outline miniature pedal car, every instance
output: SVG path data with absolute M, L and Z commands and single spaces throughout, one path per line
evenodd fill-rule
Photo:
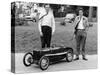
M 50 64 L 51 63 L 57 61 L 59 61 L 65 58 L 67 62 L 71 62 L 73 59 L 73 49 L 69 47 L 52 47 L 52 48 L 40 50 L 36 49 L 32 51 L 34 52 L 30 52 L 26 53 L 23 59 L 23 62 L 25 66 L 31 66 L 31 64 L 35 64 L 40 66 L 39 67 L 43 70 L 46 70 Z

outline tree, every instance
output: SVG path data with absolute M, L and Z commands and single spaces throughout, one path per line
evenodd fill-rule
M 89 21 L 92 21 L 92 17 L 93 7 L 89 7 Z

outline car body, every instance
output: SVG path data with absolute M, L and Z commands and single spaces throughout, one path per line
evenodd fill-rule
M 71 62 L 73 59 L 73 49 L 69 47 L 56 47 L 52 48 L 49 48 L 41 50 L 36 50 L 38 49 L 33 50 L 32 54 L 31 52 L 26 53 L 24 57 L 23 62 L 25 66 L 30 66 L 31 64 L 35 64 L 39 65 L 42 70 L 46 70 L 51 63 L 54 62 L 59 61 L 65 58 L 66 58 L 66 61 Z M 27 63 L 28 61 L 28 65 Z
M 68 13 L 68 15 L 67 13 L 64 19 L 64 21 L 68 23 L 72 23 L 74 21 L 76 14 L 72 13 Z

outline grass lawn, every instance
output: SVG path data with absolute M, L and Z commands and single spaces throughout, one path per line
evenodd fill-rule
M 15 52 L 19 53 L 20 52 L 26 52 L 33 51 L 35 47 L 36 48 L 41 48 L 41 44 L 40 37 L 38 29 L 38 25 L 37 24 L 33 24 L 31 21 L 30 26 L 16 26 L 15 29 Z M 51 44 L 64 45 L 67 47 L 72 47 L 75 51 L 75 40 L 70 41 L 72 40 L 70 40 L 73 34 L 73 30 L 74 30 L 73 26 L 70 24 L 66 24 L 66 26 L 61 26 L 60 23 L 56 22 L 56 30 L 52 38 L 52 40 Z M 97 24 L 95 23 L 92 28 L 91 26 L 88 32 L 87 40 L 86 45 L 86 53 L 89 54 L 96 54 L 97 52 Z

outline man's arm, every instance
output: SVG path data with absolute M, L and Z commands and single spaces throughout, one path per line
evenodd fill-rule
M 54 34 L 55 30 L 55 20 L 53 14 L 51 19 L 52 23 L 51 22 L 52 26 L 52 36 Z
M 38 15 L 37 19 L 39 31 L 41 36 L 42 36 L 42 32 L 41 27 L 42 20 L 43 19 L 39 20 L 40 13 L 38 13 Z
M 38 24 L 38 27 L 40 35 L 42 36 L 41 24 L 42 22 L 41 21 L 43 20 L 39 20 L 40 12 L 40 10 L 38 8 L 37 16 L 35 17 Z
M 73 23 L 74 28 L 75 28 L 79 19 L 78 20 L 78 16 L 77 15 Z
M 76 31 L 76 27 L 78 20 L 78 16 L 77 16 L 74 21 L 73 24 L 73 34 L 70 40 L 73 40 L 75 37 Z
M 41 20 L 39 20 L 38 25 L 39 30 L 41 37 L 42 35 L 41 24 Z
M 87 19 L 86 17 L 86 31 L 88 31 L 89 27 L 88 17 Z

